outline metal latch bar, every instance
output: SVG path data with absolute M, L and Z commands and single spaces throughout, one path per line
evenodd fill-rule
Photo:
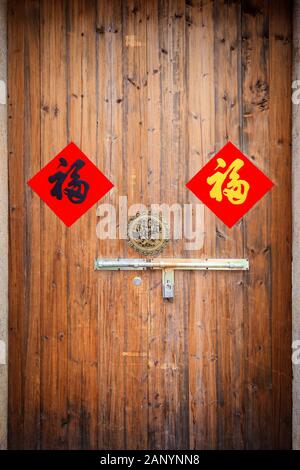
M 163 269 L 162 272 L 162 282 L 163 298 L 167 298 L 165 299 L 171 298 L 171 300 L 174 296 L 174 269 Z
M 193 259 L 189 258 L 185 259 L 177 258 L 136 259 L 115 258 L 113 259 L 99 258 L 95 260 L 94 269 L 97 270 L 142 270 L 151 269 L 153 270 L 162 269 L 163 295 L 164 298 L 173 298 L 174 294 L 174 270 L 249 270 L 249 263 L 248 259 Z
M 155 269 L 159 269 L 170 268 L 180 270 L 249 270 L 249 263 L 248 259 L 189 259 L 191 258 L 184 259 L 169 258 L 155 259 L 126 259 L 122 258 L 108 259 L 97 258 L 94 266 L 95 270 L 132 270 Z

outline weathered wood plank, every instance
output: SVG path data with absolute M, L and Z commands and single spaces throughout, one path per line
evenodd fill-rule
M 146 115 L 147 85 L 146 38 L 146 2 L 129 0 L 123 2 L 123 66 L 124 100 L 125 111 L 123 125 L 124 152 L 123 157 L 127 164 L 127 185 L 128 205 L 148 202 L 146 198 L 147 190 L 147 119 Z M 125 447 L 131 449 L 142 449 L 148 447 L 148 398 L 147 375 L 147 341 L 149 273 L 145 272 L 142 277 L 142 285 L 134 286 L 132 282 L 135 273 L 124 273 L 124 284 L 128 296 L 124 331 L 124 351 L 125 407 Z M 135 257 L 135 252 L 130 248 L 127 255 Z
M 269 98 L 270 116 L 270 140 L 269 144 L 270 160 L 270 176 L 275 183 L 271 193 L 270 210 L 270 221 L 272 284 L 272 289 L 270 293 L 270 300 L 272 307 L 272 382 L 273 403 L 272 418 L 272 448 L 287 449 L 292 447 L 291 436 L 291 396 L 292 376 L 290 355 L 292 338 L 291 311 L 291 238 L 292 234 L 291 223 L 292 216 L 291 211 L 291 80 L 292 59 L 291 54 L 291 27 L 292 1 L 284 2 L 277 1 L 272 2 L 269 27 L 270 37 L 270 94 Z
M 148 180 L 147 185 L 148 203 L 159 203 L 159 198 L 158 192 L 161 182 L 160 175 L 161 153 L 161 113 L 160 115 L 161 103 L 160 74 L 161 74 L 159 43 L 159 32 L 158 28 L 159 22 L 158 2 L 147 2 L 147 79 L 148 83 L 147 90 L 147 119 L 148 133 L 147 142 L 148 146 L 147 171 Z M 157 367 L 160 354 L 161 342 L 161 338 L 164 334 L 164 318 L 162 314 L 159 299 L 161 295 L 161 273 L 158 272 L 150 277 L 149 287 L 149 291 L 153 300 L 148 303 L 148 404 L 149 408 L 148 413 L 148 445 L 150 449 L 157 448 L 163 448 L 165 440 L 165 432 L 163 394 L 164 391 L 160 367 Z
M 117 208 L 119 196 L 126 195 L 127 189 L 126 169 L 127 165 L 123 157 L 123 119 L 124 107 L 123 84 L 123 43 L 122 6 L 120 0 L 115 0 L 108 3 L 100 1 L 97 2 L 97 84 L 98 129 L 97 142 L 99 166 L 115 185 L 104 200 Z M 98 440 L 98 447 L 106 449 L 125 449 L 125 410 L 124 347 L 124 329 L 127 305 L 127 289 L 125 273 L 95 273 L 98 279 L 99 353 L 99 373 L 98 412 L 99 417 Z M 97 255 L 105 257 L 124 256 L 128 247 L 125 240 L 115 240 L 99 240 L 97 248 Z M 120 214 L 117 209 L 116 216 Z
M 98 311 L 97 278 L 92 269 L 97 244 L 95 231 L 96 213 L 93 207 L 78 221 L 68 230 L 68 251 L 72 254 L 68 261 L 68 306 L 69 310 L 68 325 L 69 331 L 68 354 L 68 412 L 69 416 L 68 435 L 68 448 L 97 448 L 98 442 L 98 402 L 97 398 L 98 382 Z M 68 140 L 76 143 L 79 148 L 96 164 L 96 132 L 97 128 L 96 105 L 96 38 L 95 21 L 96 3 L 92 0 L 77 0 L 68 4 Z
M 216 384 L 217 362 L 217 335 L 215 285 L 216 279 L 215 272 L 203 273 L 191 272 L 189 316 L 189 398 L 190 402 L 189 417 L 189 444 L 191 449 L 202 449 L 217 448 L 217 391 Z M 213 3 L 198 1 L 192 3 L 187 10 L 188 32 L 188 122 L 189 144 L 189 179 L 210 159 L 215 150 L 215 114 L 214 91 L 214 44 Z M 215 257 L 215 249 L 215 216 L 205 207 L 204 218 L 205 235 L 203 251 L 199 256 Z M 191 201 L 196 202 L 195 198 L 191 196 Z
M 244 372 L 243 301 L 244 285 L 242 272 L 218 272 L 217 277 L 217 288 L 216 292 L 217 308 L 217 351 L 218 359 L 217 382 L 218 408 L 218 448 L 225 449 L 239 449 L 244 447 Z M 241 31 L 240 27 L 241 19 L 241 11 L 239 2 L 229 2 L 221 0 L 215 3 L 214 23 L 215 33 L 214 61 L 215 65 L 215 136 L 217 150 L 222 148 L 229 140 L 241 149 Z M 216 225 L 216 253 L 218 258 L 243 258 L 243 219 L 237 225 L 230 229 L 219 220 Z
M 166 397 L 164 378 L 164 373 L 160 367 L 160 363 L 165 345 L 165 319 L 161 312 L 161 272 L 153 272 L 150 278 L 149 291 L 152 299 L 148 306 L 148 407 L 148 445 L 150 449 L 164 448 L 166 440 L 166 425 L 165 421 Z M 148 180 L 147 185 L 148 203 L 160 203 L 159 197 L 161 184 L 161 89 L 161 69 L 159 39 L 159 6 L 157 1 L 148 1 L 147 6 L 147 68 L 148 94 L 147 103 L 148 149 L 147 170 Z
M 25 364 L 26 372 L 24 376 L 24 449 L 39 449 L 40 443 L 40 334 L 41 270 L 41 242 L 41 200 L 25 185 L 27 214 L 26 221 L 26 289 L 25 293 L 26 309 L 24 317 L 26 324 L 26 329 L 24 345 Z M 26 136 L 24 144 L 24 158 L 25 168 L 23 185 L 41 169 L 41 151 L 40 126 L 41 101 L 40 64 L 40 5 L 38 1 L 32 0 L 25 3 L 25 46 L 24 50 L 25 66 L 25 113 L 24 126 L 26 126 Z
M 41 257 L 43 261 L 41 299 L 41 449 L 62 449 L 68 447 L 67 432 L 68 415 L 67 400 L 68 360 L 67 352 L 68 338 L 68 267 L 67 244 L 67 228 L 44 203 L 42 207 L 41 224 L 42 235 L 41 244 Z M 66 27 L 65 2 L 57 1 L 49 2 L 44 0 L 41 4 L 41 142 L 41 167 L 45 166 L 67 143 L 67 119 L 66 104 L 67 100 L 66 37 Z
M 272 394 L 271 307 L 269 296 L 271 291 L 270 234 L 270 194 L 268 194 L 244 217 L 245 229 L 245 252 L 249 260 L 251 269 L 246 275 L 244 334 L 245 347 L 246 351 L 244 369 L 246 384 L 245 408 L 246 434 L 245 444 L 247 448 L 253 449 L 262 448 L 267 449 L 272 447 L 272 434 L 265 431 L 268 423 L 272 422 Z M 253 0 L 242 3 L 242 55 L 243 77 L 242 87 L 243 97 L 243 150 L 261 170 L 269 174 L 269 59 L 269 13 L 268 2 L 261 0 Z
M 161 110 L 163 123 L 161 138 L 167 149 L 161 156 L 166 165 L 166 173 L 162 173 L 161 188 L 162 193 L 161 202 L 165 202 L 171 205 L 183 204 L 187 192 L 185 187 L 186 141 L 186 59 L 185 51 L 186 41 L 185 0 L 168 1 L 168 26 L 162 22 L 162 29 L 166 30 L 167 35 L 165 44 L 161 43 L 161 55 L 162 63 L 165 62 L 165 75 L 162 68 L 162 88 L 167 97 L 167 104 L 171 109 Z M 187 341 L 188 335 L 187 278 L 184 272 L 177 272 L 176 277 L 176 296 L 173 302 L 164 302 L 163 315 L 165 319 L 165 353 L 159 360 L 165 374 L 166 405 L 166 425 L 167 429 L 165 447 L 176 449 L 185 449 L 189 447 L 188 422 L 188 414 L 189 404 L 187 391 L 188 385 L 188 354 Z M 183 250 L 184 240 L 171 240 L 170 246 L 171 256 L 183 256 Z M 170 120 L 170 134 L 164 134 L 164 124 Z M 176 219 L 176 212 L 174 212 L 174 221 L 170 220 L 171 231 Z M 162 52 L 163 47 L 167 53 Z
M 179 183 L 182 173 L 173 169 L 184 167 L 185 119 L 185 4 L 181 1 L 175 2 L 160 2 L 155 5 L 155 11 L 149 14 L 147 33 L 156 34 L 153 42 L 152 36 L 148 37 L 149 56 L 155 61 L 148 68 L 148 86 L 155 86 L 149 105 L 150 121 L 154 124 L 149 125 L 149 150 L 154 142 L 156 152 L 149 155 L 149 160 L 154 168 L 151 172 L 151 176 L 156 174 L 160 184 L 150 188 L 152 199 L 156 204 L 177 204 L 183 200 L 184 184 Z M 149 303 L 149 401 L 151 408 L 149 412 L 149 432 L 152 448 L 188 448 L 188 398 L 185 392 L 187 385 L 187 359 L 186 355 L 187 319 L 184 309 L 186 293 L 183 287 L 183 273 L 176 273 L 176 298 L 175 302 L 161 301 L 161 273 L 157 273 L 151 281 L 155 293 L 154 300 Z M 182 240 L 172 240 L 162 256 L 171 256 L 181 252 Z M 169 220 L 172 234 L 174 220 Z M 159 175 L 156 161 L 160 162 L 160 175 Z M 156 440 L 153 439 L 153 432 L 156 436 Z
M 8 125 L 8 136 L 9 164 L 8 169 L 10 182 L 9 187 L 9 303 L 9 378 L 8 411 L 9 415 L 8 426 L 8 440 L 12 449 L 22 448 L 24 444 L 24 356 L 23 346 L 25 335 L 25 326 L 26 306 L 24 285 L 26 273 L 26 234 L 24 222 L 26 216 L 25 209 L 24 156 L 25 152 L 24 143 L 24 128 L 25 106 L 24 86 L 25 82 L 24 70 L 25 62 L 24 3 L 15 1 L 8 4 Z

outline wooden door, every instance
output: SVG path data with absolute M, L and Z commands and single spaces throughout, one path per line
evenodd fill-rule
M 9 90 L 10 309 L 9 322 L 9 448 L 68 449 L 228 449 L 289 448 L 291 444 L 291 200 L 291 128 L 291 2 L 256 0 L 239 1 L 181 0 L 52 0 L 8 1 Z M 25 183 L 70 141 L 74 141 L 116 186 L 102 201 L 117 205 L 119 196 L 128 196 L 128 203 L 199 203 L 184 185 L 229 139 L 275 182 L 275 186 L 233 229 L 228 229 L 205 207 L 203 218 L 204 246 L 196 251 L 185 251 L 184 239 L 170 242 L 162 257 L 247 257 L 250 261 L 250 272 L 177 272 L 174 303 L 161 299 L 161 272 L 143 272 L 141 286 L 133 285 L 133 272 L 94 272 L 94 257 L 138 257 L 124 240 L 98 240 L 96 233 L 96 205 L 68 229 Z

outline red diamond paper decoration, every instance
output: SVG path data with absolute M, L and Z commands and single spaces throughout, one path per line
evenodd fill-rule
M 235 146 L 230 141 L 185 185 L 230 228 L 268 191 L 271 189 L 274 183 L 261 171 Z
M 108 179 L 72 141 L 41 170 L 31 179 L 27 183 L 67 226 L 70 226 L 114 186 Z

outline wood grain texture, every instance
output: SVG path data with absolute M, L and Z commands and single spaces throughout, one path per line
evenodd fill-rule
M 8 14 L 11 19 L 8 23 L 8 46 L 9 50 L 8 73 L 8 121 L 9 181 L 9 249 L 10 253 L 18 253 L 18 256 L 9 256 L 9 363 L 9 390 L 8 413 L 9 417 L 8 424 L 8 440 L 12 449 L 24 447 L 24 357 L 23 344 L 28 344 L 24 329 L 25 319 L 25 292 L 23 285 L 26 274 L 26 262 L 25 257 L 26 231 L 24 226 L 25 214 L 24 149 L 24 127 L 23 122 L 25 113 L 24 92 L 24 67 L 25 55 L 24 32 L 24 4 L 19 3 L 11 4 L 8 9 Z
M 98 448 L 98 405 L 93 392 L 98 389 L 98 316 L 97 277 L 90 267 L 93 263 L 94 254 L 97 249 L 97 241 L 94 228 L 95 214 L 91 209 L 68 232 L 68 254 L 75 253 L 69 257 L 68 270 L 68 308 L 69 312 L 68 321 L 69 334 L 68 339 L 68 448 Z M 67 6 L 68 24 L 67 36 L 68 96 L 68 140 L 75 142 L 96 165 L 96 103 L 95 99 L 96 91 L 96 39 L 95 22 L 96 4 L 94 0 L 82 0 L 77 2 L 69 2 Z
M 113 189 L 107 196 L 107 201 L 117 206 L 119 196 L 127 195 L 127 163 L 123 154 L 123 119 L 125 102 L 124 98 L 123 73 L 123 44 L 122 5 L 120 0 L 108 2 L 97 1 L 97 16 L 96 21 L 97 43 L 97 149 L 99 166 L 115 185 Z M 97 273 L 98 285 L 99 350 L 98 363 L 99 390 L 98 401 L 98 447 L 105 449 L 125 449 L 125 358 L 122 354 L 125 350 L 125 326 L 127 307 L 127 295 L 126 272 L 116 278 L 112 272 Z M 97 252 L 101 256 L 113 257 L 116 252 L 125 257 L 127 248 L 123 240 L 114 240 L 98 241 Z M 112 383 L 119 384 L 112 388 Z M 112 299 L 119 299 L 116 303 Z
M 145 202 L 147 191 L 147 119 L 146 115 L 147 105 L 146 19 L 146 2 L 129 0 L 122 5 L 123 18 L 123 45 L 125 43 L 123 50 L 124 107 L 123 122 L 123 129 L 124 157 L 127 164 L 127 187 L 128 205 Z M 148 444 L 148 412 L 147 363 L 148 307 L 149 273 L 144 273 L 142 277 L 142 284 L 136 288 L 132 282 L 135 273 L 128 272 L 124 277 L 124 287 L 127 291 L 127 295 L 124 331 L 124 351 L 125 407 L 124 411 L 125 427 L 125 447 L 131 449 L 138 449 L 147 448 Z M 128 249 L 128 256 L 134 256 L 134 250 Z
M 273 424 L 272 447 L 287 449 L 292 447 L 291 426 L 291 385 L 292 367 L 289 348 L 279 348 L 279 344 L 291 345 L 292 320 L 291 315 L 291 274 L 290 263 L 292 258 L 291 247 L 291 223 L 292 219 L 291 198 L 291 92 L 289 83 L 291 83 L 291 47 L 292 33 L 291 29 L 292 1 L 285 5 L 277 0 L 270 12 L 270 45 L 270 95 L 269 99 L 270 107 L 270 176 L 276 185 L 271 194 L 270 235 L 271 239 L 272 301 L 272 354 Z M 284 219 L 284 232 L 278 230 Z M 281 67 L 282 73 L 277 73 L 277 67 Z M 280 106 L 283 101 L 286 106 Z
M 217 290 L 216 295 L 218 312 L 223 312 L 217 316 L 217 356 L 218 360 L 217 381 L 218 413 L 218 448 L 230 448 L 239 449 L 245 445 L 245 417 L 243 411 L 244 377 L 244 348 L 243 311 L 242 307 L 244 291 L 243 272 L 236 272 L 229 276 L 225 273 L 217 273 Z M 229 140 L 241 149 L 241 130 L 242 108 L 240 99 L 242 82 L 241 57 L 241 26 L 240 22 L 241 6 L 239 2 L 220 1 L 215 6 L 215 44 L 214 48 L 215 78 L 215 136 L 217 148 L 221 148 Z M 216 227 L 216 253 L 218 258 L 227 257 L 244 258 L 244 227 L 242 219 L 232 229 L 228 229 L 223 223 L 217 222 Z
M 189 434 L 189 444 L 192 449 L 202 448 L 208 449 L 217 447 L 217 414 L 218 410 L 217 395 L 217 359 L 216 274 L 212 272 L 206 272 L 199 274 L 192 271 L 191 278 L 189 300 L 189 393 L 190 397 Z M 197 1 L 190 6 L 187 12 L 189 48 L 187 93 L 189 98 L 188 119 L 189 141 L 189 179 L 208 161 L 215 152 L 215 104 L 214 81 L 214 6 L 212 2 Z M 203 250 L 196 251 L 198 257 L 215 257 L 216 253 L 215 234 L 216 226 L 216 220 L 211 212 L 205 207 L 204 218 L 204 231 L 215 235 L 205 237 Z M 205 54 L 199 54 L 200 50 L 206 50 Z M 195 202 L 195 198 L 189 195 L 191 201 Z M 194 59 L 199 55 L 199 60 Z
M 70 331 L 68 327 L 69 304 L 68 295 L 70 286 L 68 276 L 67 229 L 47 206 L 43 203 L 41 218 L 41 256 L 42 262 L 41 283 L 41 305 L 40 309 L 41 321 L 41 428 L 40 447 L 63 449 L 68 446 L 68 428 L 66 424 L 68 420 L 68 336 Z M 51 155 L 55 156 L 67 143 L 67 100 L 66 33 L 66 3 L 58 1 L 51 2 L 43 1 L 40 5 L 41 81 L 41 121 L 40 125 L 41 139 L 41 168 L 48 162 Z
M 24 375 L 24 448 L 39 449 L 40 429 L 40 371 L 41 361 L 40 357 L 41 339 L 41 323 L 40 313 L 41 289 L 41 202 L 33 196 L 32 192 L 28 186 L 26 192 L 26 204 L 29 209 L 27 216 L 26 229 L 28 234 L 26 244 L 26 266 L 27 270 L 25 298 L 26 306 L 26 328 L 27 344 L 25 356 L 26 368 L 30 373 Z M 24 142 L 25 180 L 27 180 L 41 168 L 41 139 L 39 130 L 40 124 L 41 80 L 40 73 L 40 6 L 38 1 L 32 1 L 25 4 L 25 60 L 28 65 L 25 69 L 25 120 L 28 125 L 28 137 Z M 34 427 L 35 433 L 31 432 Z
M 13 449 L 274 449 L 291 447 L 291 378 L 290 355 L 291 338 L 290 273 L 291 256 L 290 143 L 291 2 L 204 0 L 71 0 L 57 1 L 9 1 L 8 30 L 10 258 L 9 371 L 9 446 Z M 93 272 L 94 257 L 137 257 L 125 240 L 98 240 L 96 236 L 97 212 L 94 206 L 68 230 L 25 184 L 72 139 L 116 186 L 100 201 L 118 206 L 118 196 L 128 196 L 128 204 L 183 204 L 199 202 L 184 185 L 228 140 L 238 145 L 277 185 L 232 230 L 226 227 L 206 208 L 201 208 L 204 244 L 189 252 L 183 240 L 171 240 L 163 256 L 190 257 L 250 257 L 249 273 L 177 272 L 174 302 L 161 300 L 161 272 L 140 272 L 141 286 L 133 285 L 134 272 Z
M 244 325 L 246 350 L 244 360 L 246 395 L 245 399 L 247 435 L 253 436 L 251 440 L 247 440 L 246 446 L 252 448 L 270 448 L 272 444 L 272 435 L 265 432 L 266 421 L 272 422 L 272 391 L 271 310 L 270 295 L 271 291 L 270 224 L 270 194 L 267 194 L 245 217 L 245 249 L 254 273 L 249 271 L 246 275 L 246 303 Z M 242 31 L 243 91 L 243 150 L 261 170 L 269 174 L 269 164 L 270 160 L 269 149 L 269 6 L 267 2 L 260 0 L 245 2 L 242 6 Z

